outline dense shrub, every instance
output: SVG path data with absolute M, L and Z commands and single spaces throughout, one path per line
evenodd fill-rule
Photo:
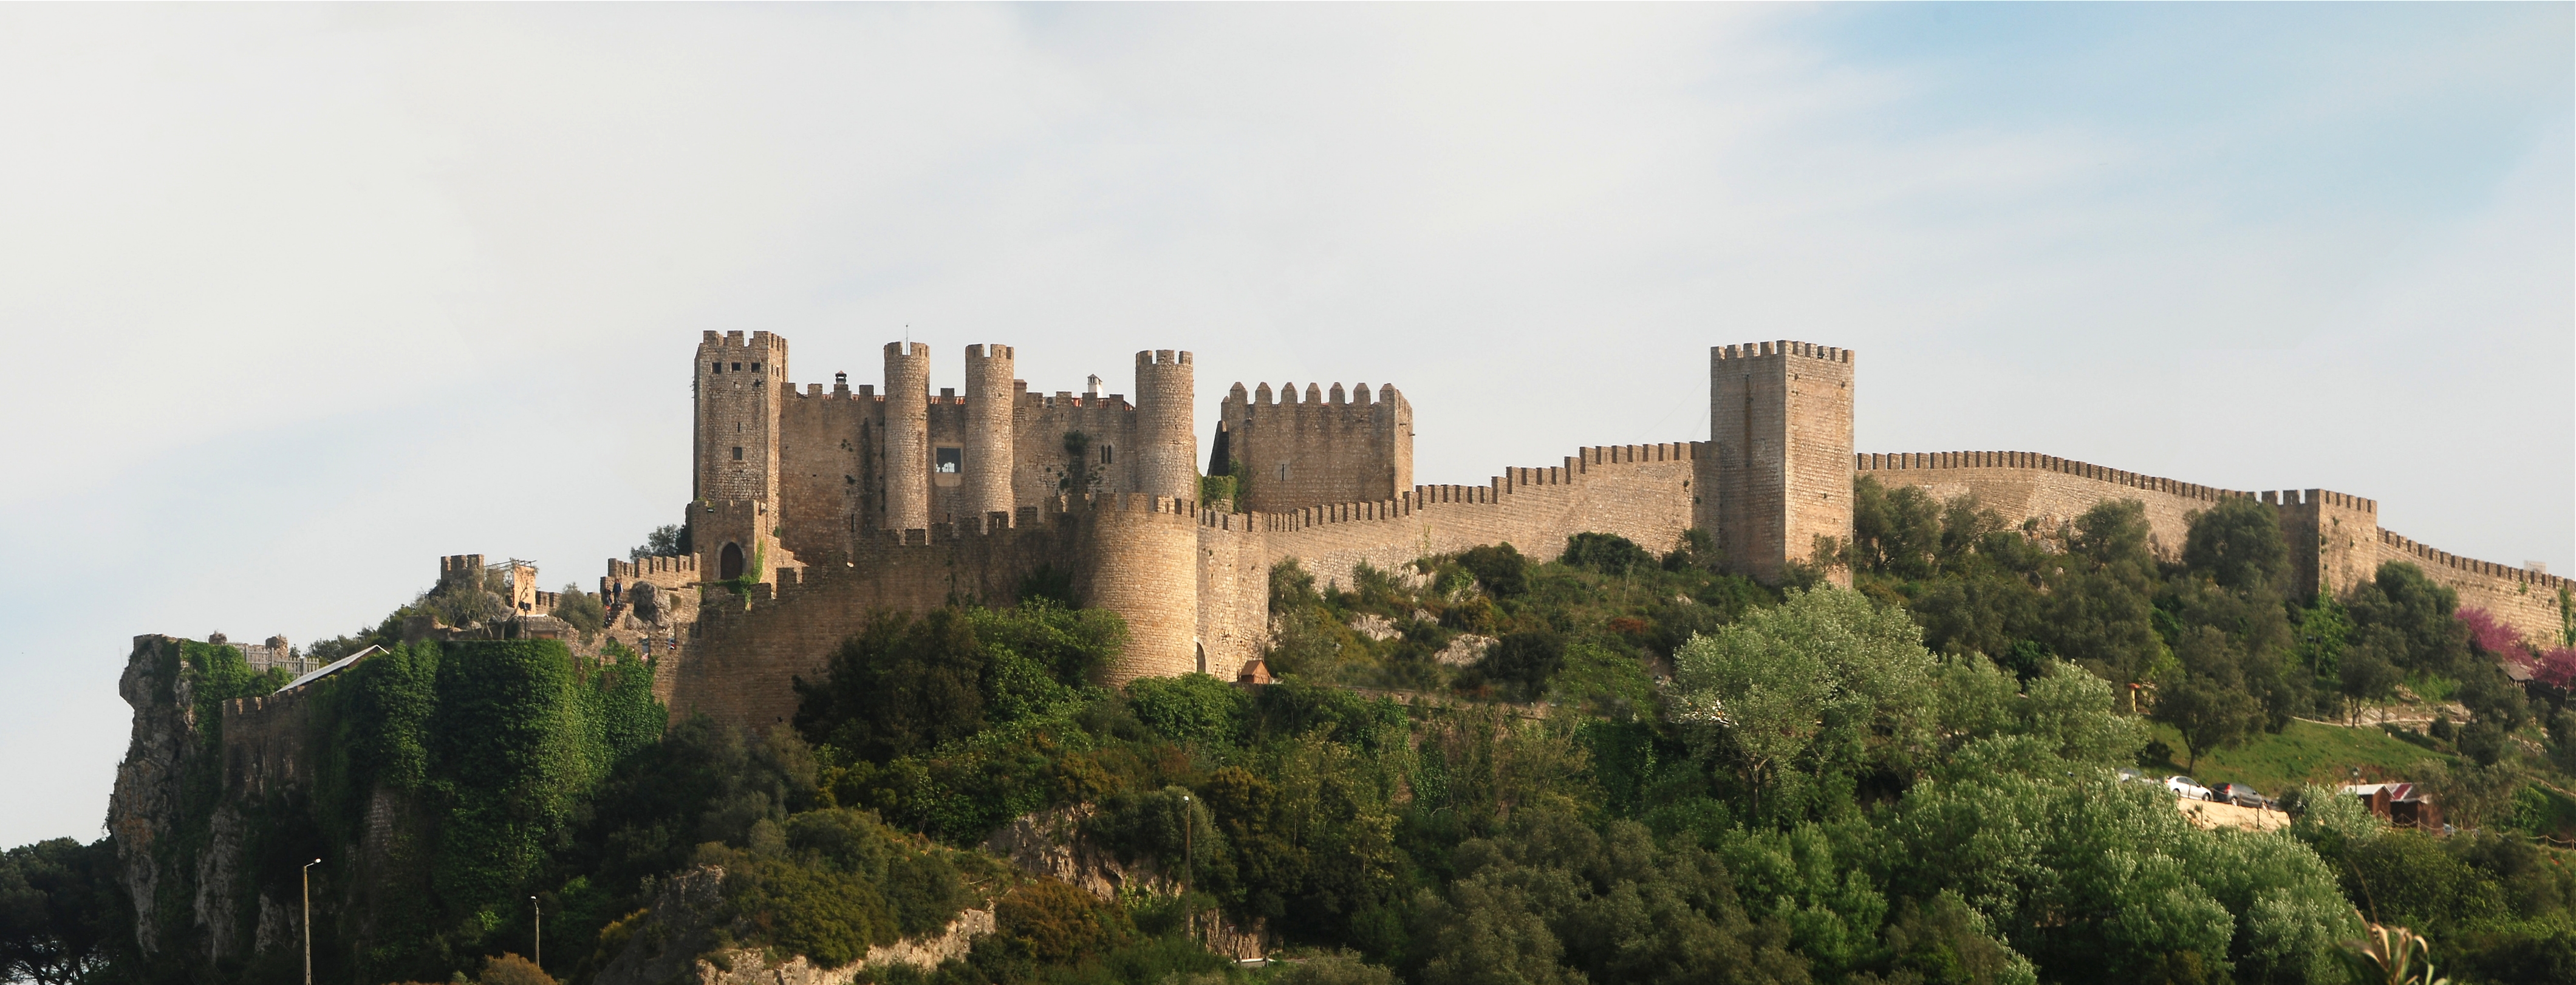
M 1508 598 L 1525 594 L 1528 590 L 1529 561 L 1508 543 L 1471 548 L 1458 556 L 1458 563 L 1473 574 L 1478 584 L 1497 598 Z
M 1658 563 L 1654 555 L 1627 538 L 1616 535 L 1586 532 L 1571 535 L 1560 563 L 1568 566 L 1598 571 L 1605 574 L 1624 575 L 1631 571 L 1655 567 Z

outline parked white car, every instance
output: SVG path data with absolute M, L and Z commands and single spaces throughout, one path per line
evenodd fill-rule
M 2177 797 L 2206 801 L 2213 799 L 2211 792 L 2208 788 L 2191 777 L 2178 775 L 2166 777 L 2165 784 Z

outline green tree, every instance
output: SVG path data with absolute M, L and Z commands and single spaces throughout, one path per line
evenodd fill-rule
M 1857 570 L 1902 579 L 1922 579 L 1933 574 L 1935 561 L 1944 546 L 1943 506 L 1917 487 L 1905 486 L 1889 490 L 1872 477 L 1864 475 L 1855 480 L 1853 495 L 1853 533 L 1849 563 Z
M 2340 662 L 2355 629 L 2346 610 L 2331 594 L 2321 592 L 2309 605 L 2290 611 L 2296 657 L 2322 689 L 2333 690 L 2340 679 Z
M 1564 665 L 1567 644 L 1564 636 L 1549 630 L 1508 633 L 1496 642 L 1469 673 L 1459 679 L 1463 687 L 1492 682 L 1508 700 L 1535 701 L 1545 693 L 1548 683 Z
M 2456 676 L 2472 662 L 2468 628 L 2454 617 L 2458 599 L 2454 591 L 2430 580 L 2414 564 L 2391 560 L 2378 567 L 2374 580 L 2355 587 L 2344 601 L 2356 626 L 2387 629 L 2403 646 L 2385 655 L 2404 670 Z
M 828 660 L 823 682 L 793 681 L 799 700 L 793 725 L 808 741 L 876 762 L 928 749 L 950 739 L 970 735 L 983 728 L 985 655 L 968 618 L 957 610 L 942 608 L 919 619 L 894 611 L 874 612 L 863 629 L 841 645 Z
M 0 980 L 48 985 L 68 985 L 87 980 L 104 971 L 131 921 L 119 879 L 121 871 L 112 841 L 105 839 L 85 845 L 67 837 L 19 847 L 0 855 Z
M 2263 725 L 2262 704 L 2248 691 L 2243 668 L 2244 658 L 2230 638 L 2212 627 L 2202 626 L 2186 632 L 2176 649 L 2181 665 L 2179 672 L 2160 685 L 2151 717 L 2174 727 L 2180 733 L 2188 753 L 2187 770 L 2195 768 L 2198 756 L 2212 750 L 2240 744 Z
M 2405 648 L 2404 638 L 2387 627 L 2374 626 L 2361 629 L 2359 643 L 2344 652 L 2339 661 L 2337 688 L 2345 704 L 2346 720 L 2357 724 L 2362 709 L 2371 703 L 2389 698 L 2403 679 L 2403 673 L 2392 654 L 2402 654 Z
M 2002 515 L 1984 506 L 1973 493 L 1966 493 L 1944 502 L 1942 506 L 1940 543 L 1938 553 L 1940 569 L 1946 572 L 1959 570 L 1978 555 L 1999 553 L 1996 548 L 2027 539 L 2016 533 L 2007 533 Z M 1997 541 L 1999 534 L 2007 539 Z
M 1100 954 L 1122 943 L 1134 933 L 1133 926 L 1121 909 L 1103 904 L 1082 890 L 1060 882 L 1046 881 L 1021 886 L 999 900 L 996 913 L 997 930 L 1041 962 L 1062 963 Z
M 2033 961 L 2043 981 L 2169 981 L 2200 974 L 2213 981 L 2338 982 L 2334 943 L 2357 934 L 2361 925 L 2326 866 L 2306 846 L 2274 834 L 2202 832 L 2185 820 L 2162 789 L 2116 782 L 2107 770 L 1994 769 L 1971 750 L 1939 778 L 1914 787 L 1885 821 L 1890 891 L 1922 899 L 1948 890 L 1991 921 L 1999 937 Z
M 1139 721 L 1155 734 L 1172 741 L 1212 747 L 1232 746 L 1248 711 L 1249 700 L 1245 693 L 1228 683 L 1201 673 L 1165 678 L 1142 677 L 1128 684 L 1129 708 Z
M 650 531 L 644 543 L 630 550 L 630 560 L 639 560 L 646 557 L 680 555 L 690 553 L 692 549 L 690 528 L 685 525 L 664 525 Z
M 1656 567 L 1658 562 L 1654 555 L 1627 538 L 1611 534 L 1586 532 L 1571 535 L 1560 562 L 1566 566 L 1600 571 L 1605 574 L 1620 575 Z
M 545 848 L 572 821 L 579 798 L 596 778 L 596 761 L 584 747 L 585 732 L 569 654 L 558 640 L 464 641 L 443 644 L 435 672 L 439 698 L 429 731 L 435 774 L 447 802 L 433 875 L 440 896 L 464 911 L 510 900 L 543 861 Z
M 1529 589 L 1528 575 L 1529 561 L 1510 544 L 1506 543 L 1473 547 L 1458 556 L 1459 564 L 1474 575 L 1487 592 L 1498 598 L 1510 598 L 1526 594 Z
M 599 596 L 583 591 L 578 584 L 566 584 L 558 597 L 558 602 L 550 614 L 570 625 L 587 641 L 601 631 L 605 622 L 605 607 Z
M 1880 607 L 1855 591 L 1823 589 L 1790 593 L 1780 607 L 1748 612 L 1740 622 L 1694 640 L 1675 655 L 1674 717 L 1694 730 L 1706 747 L 1734 765 L 1760 811 L 1761 792 L 1778 784 L 1784 771 L 1799 765 L 1817 772 L 1848 771 L 1873 758 L 1903 759 L 1929 738 L 1930 706 L 1926 693 L 1937 660 L 1920 645 L 1920 631 L 1901 611 Z
M 2004 657 L 2018 644 L 2031 641 L 2043 632 L 2042 618 L 2048 601 L 2030 581 L 2007 572 L 1984 571 L 1932 582 L 1908 609 L 1923 626 L 1926 646 L 1944 653 L 1973 653 Z
M 2531 713 L 2524 689 L 2499 666 L 2489 664 L 2475 666 L 2462 676 L 2454 696 L 2471 713 L 2473 722 L 2485 723 L 2502 733 L 2514 732 L 2531 719 Z
M 2132 500 L 2104 502 L 2088 510 L 2062 533 L 2067 551 L 2053 559 L 2043 580 L 2049 591 L 2042 641 L 2052 650 L 2119 684 L 2143 681 L 2164 654 L 2163 642 L 2155 631 L 2152 600 L 2155 566 L 2142 504 Z
M 1272 976 L 1271 980 L 1278 985 L 1400 985 L 1391 969 L 1367 963 L 1357 955 L 1347 951 L 1335 951 L 1291 963 Z
M 2181 557 L 2191 571 L 2208 575 L 2220 586 L 2240 590 L 2263 587 L 2279 588 L 2286 580 L 2288 557 L 2276 508 L 2251 497 L 2230 497 L 2208 510 L 2192 513 Z

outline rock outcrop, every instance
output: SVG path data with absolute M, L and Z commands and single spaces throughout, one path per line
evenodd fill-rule
M 1081 834 L 1081 824 L 1093 811 L 1086 806 L 1050 809 L 1018 817 L 995 832 L 983 847 L 1009 860 L 1021 873 L 1066 882 L 1104 900 L 1117 901 L 1123 893 L 1171 894 L 1179 890 L 1178 882 L 1162 873 L 1148 859 L 1126 864 Z M 1239 959 L 1264 958 L 1274 944 L 1261 921 L 1239 927 L 1213 911 L 1198 915 L 1198 936 L 1203 947 Z
M 161 950 L 161 920 L 173 915 L 162 907 L 165 889 L 188 904 L 198 925 L 209 922 L 202 892 L 188 892 L 185 873 L 170 871 L 180 846 L 172 843 L 181 825 L 181 795 L 184 777 L 192 764 L 204 741 L 190 683 L 182 672 L 181 639 L 158 635 L 137 636 L 120 681 L 119 693 L 133 710 L 128 753 L 118 768 L 106 829 L 115 839 L 124 886 L 137 916 L 135 931 L 138 945 L 147 956 Z M 231 871 L 235 861 L 208 857 L 199 865 Z
M 721 867 L 699 865 L 667 881 L 649 911 L 611 928 L 603 937 L 623 939 L 617 954 L 595 980 L 595 985 L 660 985 L 679 981 L 696 985 L 847 985 L 867 969 L 903 964 L 926 970 L 967 954 L 976 938 L 995 930 L 995 911 L 989 907 L 962 911 L 938 934 L 871 947 L 861 960 L 827 969 L 798 954 L 773 963 L 761 949 L 720 946 L 719 925 L 725 917 L 721 887 L 726 874 Z

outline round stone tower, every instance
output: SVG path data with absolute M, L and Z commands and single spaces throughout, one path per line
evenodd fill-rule
M 1010 513 L 1016 506 L 1012 481 L 1014 458 L 1014 349 L 1008 345 L 967 345 L 965 355 L 966 432 L 964 436 L 960 521 L 980 529 L 992 512 Z
M 1134 489 L 1153 496 L 1176 497 L 1195 502 L 1199 497 L 1193 410 L 1195 374 L 1190 351 L 1154 350 L 1136 353 L 1136 452 L 1133 465 Z
M 1138 678 L 1176 676 L 1198 670 L 1198 521 L 1185 500 L 1134 493 L 1113 493 L 1096 496 L 1085 518 L 1086 556 L 1080 570 L 1086 584 L 1077 585 L 1088 605 L 1115 612 L 1127 622 L 1129 643 L 1104 674 L 1113 688 Z
M 893 530 L 927 529 L 930 520 L 928 422 L 930 356 L 928 344 L 896 342 L 885 346 L 884 462 L 885 500 L 885 528 Z

